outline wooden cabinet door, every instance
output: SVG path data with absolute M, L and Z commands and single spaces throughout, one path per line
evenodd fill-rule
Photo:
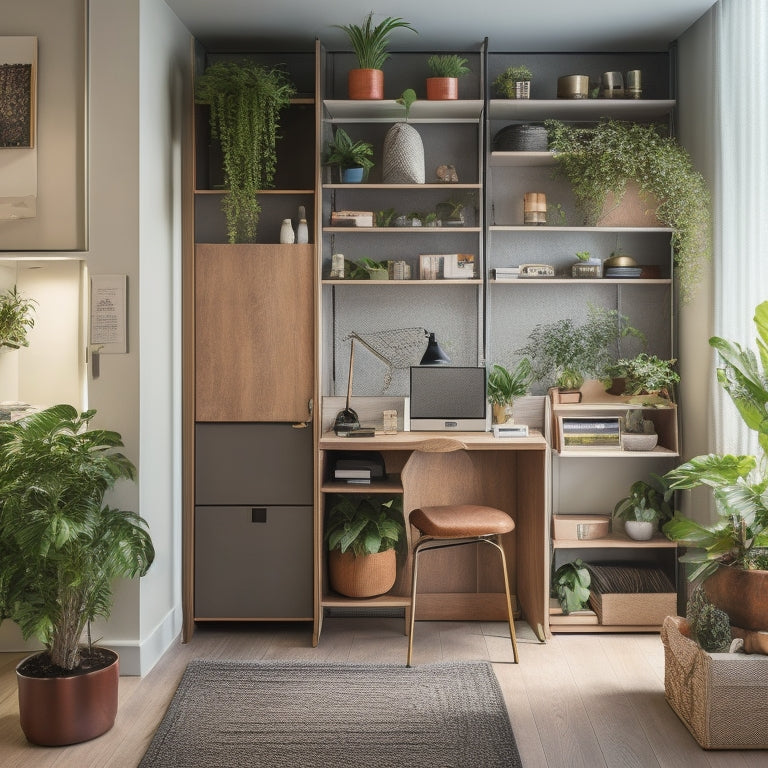
M 309 403 L 313 395 L 314 303 L 313 277 L 314 245 L 240 244 L 197 244 L 195 263 L 195 396 L 197 421 L 250 421 L 300 422 L 310 419 Z

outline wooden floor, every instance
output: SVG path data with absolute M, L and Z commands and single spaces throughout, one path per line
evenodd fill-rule
M 491 659 L 501 685 L 525 768 L 550 766 L 556 768 L 650 768 L 657 765 L 672 768 L 755 768 L 768 765 L 768 751 L 709 752 L 701 750 L 665 701 L 663 687 L 663 648 L 658 635 L 560 635 L 541 645 L 525 627 L 519 631 L 520 665 L 512 664 L 511 648 L 504 623 L 420 622 L 416 626 L 414 662 L 420 664 L 445 660 Z M 4 768 L 131 768 L 139 762 L 189 660 L 196 658 L 264 659 L 404 663 L 406 646 L 402 620 L 377 618 L 326 618 L 319 647 L 311 648 L 311 631 L 307 625 L 230 625 L 223 627 L 199 627 L 191 643 L 174 645 L 145 678 L 122 677 L 120 681 L 120 706 L 115 727 L 102 737 L 85 744 L 62 748 L 42 748 L 28 745 L 19 727 L 14 668 L 23 654 L 0 653 L 0 765 Z

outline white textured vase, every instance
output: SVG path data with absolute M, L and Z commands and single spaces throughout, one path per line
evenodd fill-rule
M 385 137 L 383 149 L 383 168 L 382 175 L 384 183 L 412 183 L 423 184 L 425 180 L 425 168 L 423 143 L 420 135 L 414 127 L 401 121 L 392 126 L 388 131 Z
M 299 222 L 297 227 L 297 231 L 296 242 L 300 244 L 304 243 L 308 243 L 308 227 L 306 219 L 301 218 Z
M 291 221 L 291 219 L 284 219 L 281 226 L 280 233 L 280 244 L 293 244 L 295 241 L 295 235 Z
M 631 520 L 627 520 L 624 525 L 626 534 L 632 539 L 638 541 L 646 541 L 652 538 L 654 531 L 654 524 L 650 522 Z

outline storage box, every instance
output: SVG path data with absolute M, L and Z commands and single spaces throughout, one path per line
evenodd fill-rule
M 604 515 L 553 515 L 553 538 L 569 540 L 589 540 L 603 538 L 610 532 L 610 516 Z
M 666 616 L 677 614 L 677 593 L 609 593 L 601 594 L 593 591 L 590 597 L 590 604 L 597 615 L 600 625 L 661 626 Z
M 768 656 L 760 654 L 726 653 L 706 653 L 694 641 L 679 632 L 680 617 L 669 615 L 664 621 L 661 634 L 665 655 L 665 694 L 667 701 L 700 745 L 706 749 L 768 749 L 768 730 L 764 727 L 768 717 Z

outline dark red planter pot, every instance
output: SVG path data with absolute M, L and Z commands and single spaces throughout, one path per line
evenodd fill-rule
M 95 738 L 112 728 L 116 717 L 118 700 L 119 662 L 118 653 L 108 652 L 115 656 L 113 663 L 102 669 L 64 677 L 38 678 L 24 675 L 18 671 L 24 661 L 17 666 L 17 678 L 21 727 L 27 739 L 33 743 L 46 746 L 60 746 L 82 742 Z
M 728 614 L 731 625 L 744 629 L 758 631 L 768 630 L 768 570 L 745 570 L 722 566 L 703 582 L 703 588 L 710 602 Z

